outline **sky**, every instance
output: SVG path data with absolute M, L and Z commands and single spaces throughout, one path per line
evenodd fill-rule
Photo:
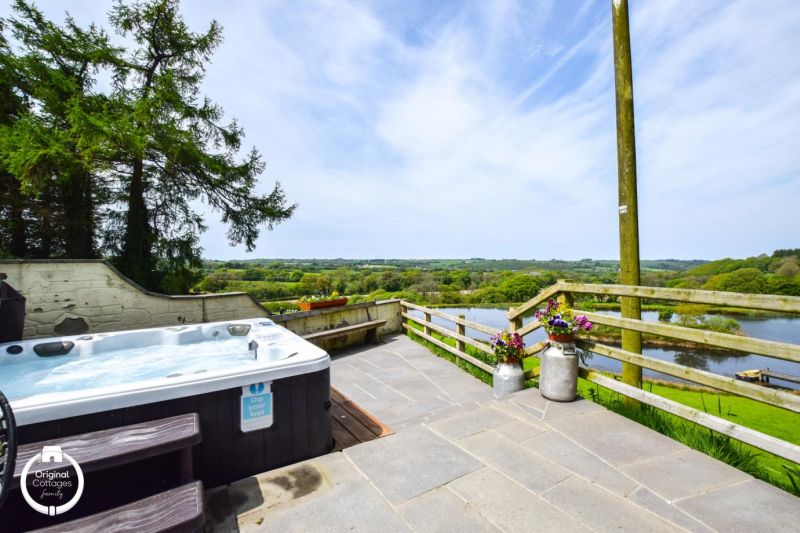
M 190 27 L 200 32 L 214 18 L 223 26 L 224 40 L 209 65 L 202 90 L 246 130 L 245 149 L 256 146 L 267 164 L 258 188 L 266 194 L 278 180 L 297 209 L 292 219 L 262 234 L 253 253 L 228 245 L 219 214 L 207 211 L 209 229 L 200 239 L 206 258 L 617 258 L 619 254 L 615 119 L 610 0 L 445 1 L 409 0 L 345 1 L 184 0 L 181 8 Z M 700 258 L 745 257 L 800 246 L 800 3 L 796 0 L 633 0 L 630 10 L 638 171 L 641 258 Z M 62 21 L 66 9 L 79 23 L 104 22 L 110 0 L 40 0 L 37 4 L 53 19 Z M 4 1 L 0 17 L 10 12 Z

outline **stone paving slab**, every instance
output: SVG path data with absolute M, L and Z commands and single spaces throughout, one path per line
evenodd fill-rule
M 739 532 L 800 532 L 800 499 L 759 480 L 752 479 L 746 482 L 721 488 L 710 493 L 680 501 L 676 505 L 718 531 Z
M 445 394 L 443 390 L 435 384 L 434 380 L 426 379 L 419 379 L 419 375 L 415 370 L 416 375 L 411 377 L 405 377 L 389 383 L 394 389 L 416 401 L 420 401 L 441 396 Z
M 492 469 L 485 468 L 477 472 L 451 483 L 450 487 L 488 519 L 503 530 L 509 532 L 529 532 L 533 531 L 554 532 L 577 532 L 590 531 L 574 518 Z
M 354 484 L 346 489 L 328 492 L 295 506 L 270 513 L 259 523 L 252 523 L 240 528 L 240 531 L 305 532 L 357 532 L 374 533 L 378 528 L 385 532 L 411 531 L 411 529 L 394 510 L 373 488 L 366 484 Z
M 687 449 L 685 446 L 650 429 L 610 411 L 602 410 L 571 416 L 565 416 L 549 420 L 547 425 L 575 441 L 579 442 L 590 452 L 616 466 Z
M 624 531 L 649 533 L 679 531 L 677 526 L 657 517 L 646 510 L 623 498 L 617 496 L 597 485 L 576 477 L 571 477 L 543 494 L 543 498 L 582 522 L 586 526 L 596 531 Z
M 395 431 L 393 435 L 207 492 L 208 531 L 377 531 L 647 531 L 737 532 L 800 531 L 799 499 L 588 401 L 561 403 L 548 401 L 532 388 L 500 401 L 492 399 L 491 388 L 402 335 L 377 346 L 365 346 L 332 358 L 332 384 Z
M 389 425 L 402 426 L 432 420 L 425 415 L 432 415 L 448 405 L 475 407 L 478 403 L 492 400 L 491 388 L 446 360 L 437 357 L 423 347 L 404 336 L 398 336 L 386 344 L 361 350 L 353 350 L 334 356 L 332 364 L 332 384 L 355 401 L 362 407 Z M 338 368 L 344 368 L 344 376 L 338 376 Z M 354 369 L 361 374 L 353 374 Z
M 493 428 L 492 431 L 514 442 L 520 443 L 541 435 L 547 432 L 547 429 L 538 424 L 527 423 L 520 420 L 513 419 L 508 422 Z
M 518 394 L 526 393 L 528 391 L 523 391 L 514 395 L 509 399 L 498 401 L 493 401 L 485 404 L 494 409 L 509 415 L 516 419 L 531 425 L 543 428 L 547 428 L 542 419 L 543 411 L 539 411 L 529 407 L 523 406 L 513 403 L 514 397 Z
M 458 440 L 483 431 L 494 428 L 512 420 L 510 416 L 489 407 L 479 407 L 465 411 L 461 411 L 456 414 L 442 420 L 427 425 L 449 440 Z
M 573 441 L 558 433 L 551 431 L 537 436 L 523 443 L 526 448 L 572 471 L 592 482 L 596 483 L 621 496 L 626 496 L 637 487 L 637 482 L 619 471 L 605 461 L 583 448 Z
M 458 444 L 487 464 L 533 492 L 539 493 L 546 490 L 572 475 L 570 471 L 545 459 L 529 450 L 493 432 L 484 432 L 461 440 Z
M 715 488 L 749 480 L 750 476 L 735 468 L 725 465 L 706 455 L 693 450 L 683 450 L 678 453 L 654 458 L 622 466 L 621 470 L 637 481 L 646 486 L 667 500 L 672 501 L 708 492 Z M 702 476 L 698 476 L 698 472 L 703 472 Z
M 359 531 L 368 532 L 375 531 L 375 524 L 380 524 L 383 531 L 410 531 L 409 527 L 396 511 L 342 453 L 334 453 L 308 461 L 241 480 L 229 486 L 206 490 L 206 532 L 250 531 L 329 532 Z M 231 507 L 229 516 L 220 516 L 219 510 Z
M 528 389 L 519 392 L 508 398 L 508 402 L 522 408 L 522 410 L 540 419 L 542 418 L 549 402 L 538 393 L 538 390 Z
M 391 503 L 399 504 L 476 470 L 483 466 L 480 462 L 449 441 L 437 435 L 429 429 L 421 426 L 416 426 L 402 432 L 346 449 L 343 453 L 367 476 Z
M 417 368 L 407 364 L 401 367 L 389 368 L 383 368 L 370 373 L 370 376 L 381 382 L 389 385 L 396 390 L 404 391 L 402 385 L 405 383 L 417 384 L 420 372 Z M 434 396 L 438 394 L 439 389 L 436 389 Z
M 436 533 L 461 533 L 466 532 L 485 533 L 501 531 L 475 510 L 465 501 L 457 496 L 446 486 L 427 493 L 399 507 L 400 511 L 410 526 L 415 530 Z
M 579 415 L 585 413 L 603 412 L 607 410 L 600 405 L 590 401 L 579 398 L 572 402 L 565 403 L 548 401 L 547 406 L 544 412 L 543 419 L 548 421 L 562 417 Z
M 443 416 L 447 416 L 457 411 L 460 406 L 454 404 L 447 400 L 440 397 L 433 397 L 412 402 L 397 402 L 389 403 L 382 407 L 377 406 L 367 409 L 370 413 L 395 430 L 412 425 L 417 425 L 422 422 L 434 420 Z
M 491 400 L 491 390 L 487 385 L 460 369 L 458 369 L 460 373 L 455 375 L 448 374 L 440 377 L 446 379 L 436 379 L 437 383 L 447 396 L 455 402 L 466 405 L 473 405 Z
M 708 533 L 714 531 L 694 518 L 671 502 L 666 501 L 645 487 L 639 486 L 626 497 L 637 505 L 693 533 Z

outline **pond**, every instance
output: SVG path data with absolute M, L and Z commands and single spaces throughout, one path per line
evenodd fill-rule
M 730 377 L 741 370 L 766 369 L 793 375 L 800 376 L 800 364 L 759 355 L 734 352 L 723 353 L 705 351 L 701 349 L 647 347 L 642 350 L 645 356 L 672 362 Z M 732 317 L 740 323 L 743 331 L 750 337 L 796 344 L 800 344 L 800 318 L 779 318 L 757 319 Z M 443 312 L 454 315 L 463 314 L 468 319 L 500 330 L 509 327 L 505 309 L 452 307 L 437 309 Z M 612 372 L 621 372 L 621 362 L 594 353 L 588 362 L 591 367 Z M 544 331 L 540 329 L 526 336 L 526 343 L 533 344 L 546 338 Z M 489 335 L 467 327 L 467 335 L 480 340 L 488 340 Z M 645 369 L 645 376 L 676 381 L 681 381 L 676 378 Z M 657 322 L 657 312 L 647 311 L 642 313 L 643 320 Z M 453 323 L 437 317 L 433 317 L 433 323 L 453 329 Z M 800 389 L 800 385 L 772 379 L 773 383 L 793 389 Z M 601 313 L 618 316 L 620 312 L 612 311 L 601 311 Z M 523 322 L 527 323 L 533 320 L 533 316 L 525 318 Z M 419 312 L 412 313 L 421 316 Z

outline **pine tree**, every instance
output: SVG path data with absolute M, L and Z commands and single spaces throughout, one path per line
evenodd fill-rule
M 277 183 L 270 195 L 258 195 L 253 192 L 264 166 L 258 153 L 254 148 L 242 159 L 238 158 L 244 133 L 235 121 L 222 125 L 223 110 L 207 98 L 201 97 L 199 90 L 209 58 L 221 41 L 221 27 L 214 21 L 202 34 L 190 31 L 180 15 L 178 0 L 154 0 L 129 4 L 117 0 L 109 19 L 118 32 L 136 44 L 126 52 L 117 70 L 115 98 L 125 110 L 126 120 L 117 121 L 115 135 L 123 149 L 118 167 L 121 186 L 117 200 L 127 211 L 117 213 L 116 224 L 109 233 L 109 242 L 117 254 L 117 264 L 122 271 L 146 286 L 160 286 L 183 291 L 193 281 L 190 268 L 200 266 L 199 234 L 207 228 L 202 217 L 190 204 L 199 198 L 221 215 L 228 228 L 228 238 L 232 244 L 244 244 L 248 250 L 253 250 L 261 225 L 269 228 L 291 216 L 295 206 L 287 206 L 282 188 Z M 158 271 L 167 273 L 160 280 Z
M 0 257 L 24 257 L 28 254 L 26 232 L 24 216 L 25 212 L 25 200 L 22 195 L 20 181 L 4 167 L 0 160 Z M 25 103 L 21 95 L 16 92 L 16 81 L 11 53 L 3 31 L 4 28 L 0 20 L 0 128 L 9 127 L 26 109 Z
M 129 3 L 117 0 L 108 21 L 130 46 L 122 48 L 112 46 L 109 36 L 97 27 L 80 28 L 69 15 L 62 27 L 48 20 L 26 0 L 14 0 L 14 15 L 6 23 L 18 46 L 12 51 L 0 26 L 0 153 L 0 256 L 93 258 L 101 251 L 110 256 L 122 272 L 149 289 L 186 293 L 196 280 L 195 269 L 200 266 L 199 234 L 207 228 L 203 217 L 192 204 L 199 200 L 218 212 L 228 227 L 228 240 L 252 250 L 262 227 L 270 228 L 291 216 L 296 206 L 288 205 L 279 183 L 266 196 L 254 193 L 258 177 L 265 167 L 255 148 L 240 157 L 244 133 L 235 120 L 225 125 L 221 108 L 198 92 L 212 54 L 221 41 L 221 27 L 213 21 L 203 33 L 190 32 L 180 15 L 178 0 L 152 0 Z M 94 78 L 102 71 L 111 77 L 111 87 L 100 91 Z
M 64 27 L 49 22 L 38 9 L 23 0 L 17 0 L 13 5 L 15 15 L 7 23 L 20 48 L 16 55 L 5 45 L 1 53 L 12 102 L 20 101 L 12 120 L 6 120 L 0 127 L 0 159 L 6 172 L 17 179 L 17 188 L 10 182 L 6 188 L 16 200 L 17 212 L 12 213 L 16 238 L 11 253 L 16 256 L 91 258 L 97 256 L 98 218 L 98 202 L 104 201 L 104 187 L 96 158 L 99 147 L 87 145 L 82 126 L 86 117 L 97 115 L 102 108 L 105 96 L 92 92 L 98 69 L 112 61 L 114 52 L 105 34 L 93 26 L 84 31 L 69 16 Z

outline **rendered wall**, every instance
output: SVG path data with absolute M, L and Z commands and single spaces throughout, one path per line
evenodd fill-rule
M 46 260 L 36 261 L 0 260 L 0 271 L 7 274 L 7 282 L 27 298 L 24 338 L 42 337 L 113 331 L 267 316 L 267 312 L 246 293 L 233 293 L 206 295 L 170 296 L 148 292 L 123 276 L 103 260 Z

